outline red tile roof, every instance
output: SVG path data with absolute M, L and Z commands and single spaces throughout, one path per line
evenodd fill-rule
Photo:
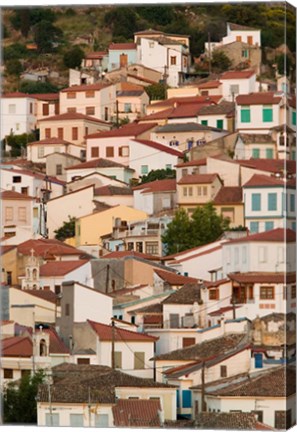
M 221 80 L 238 79 L 245 79 L 249 78 L 254 75 L 255 75 L 255 71 L 253 70 L 245 70 L 241 71 L 228 71 L 222 74 L 220 78 Z
M 236 97 L 236 101 L 238 105 L 258 105 L 267 104 L 271 105 L 278 104 L 282 101 L 282 96 L 277 95 L 273 92 L 260 92 L 258 93 L 252 93 L 245 95 L 240 95 Z
M 93 168 L 102 168 L 119 167 L 126 168 L 127 170 L 128 167 L 117 162 L 111 160 L 100 158 L 96 159 L 93 159 L 89 161 L 77 164 L 67 168 L 65 169 L 68 170 L 84 169 Z
M 40 122 L 54 121 L 58 121 L 79 120 L 84 120 L 103 124 L 107 125 L 111 124 L 100 119 L 79 113 L 73 112 L 68 112 L 66 113 L 65 113 L 41 119 Z
M 145 146 L 153 148 L 160 151 L 161 152 L 167 153 L 178 157 L 183 157 L 183 153 L 179 151 L 167 146 L 150 140 L 136 139 L 132 141 L 134 141 L 141 144 L 145 145 Z
M 100 90 L 104 88 L 108 87 L 112 84 L 94 83 L 96 84 L 92 84 L 74 85 L 69 87 L 62 90 L 60 91 L 63 92 L 76 92 L 85 91 Z
M 273 173 L 284 172 L 285 170 L 290 174 L 296 174 L 296 162 L 291 160 L 285 160 L 287 161 L 282 160 L 272 159 L 259 159 L 239 160 L 241 159 L 235 160 L 235 159 L 231 162 L 238 163 L 244 167 L 252 168 Z
M 30 176 L 40 180 L 45 180 L 45 177 L 46 175 L 43 173 L 32 171 L 28 169 L 17 169 L 1 168 L 7 171 L 11 171 L 15 174 L 21 174 Z M 50 181 L 53 183 L 63 185 L 67 183 L 55 177 L 51 176 L 47 176 L 48 179 Z
M 2 200 L 33 200 L 34 198 L 27 195 L 22 194 L 17 192 L 8 190 L 5 190 L 0 192 L 0 196 Z
M 108 52 L 102 51 L 95 51 L 90 53 L 85 56 L 85 59 L 101 59 L 108 54 L 106 53 Z
M 31 94 L 30 96 L 35 99 L 45 101 L 54 101 L 59 100 L 59 93 L 39 93 L 35 94 Z
M 22 98 L 27 97 L 25 98 L 32 97 L 32 95 L 20 92 L 6 92 L 8 93 L 3 93 L 1 96 L 1 98 Z
M 99 138 L 120 137 L 136 137 L 141 134 L 157 126 L 159 124 L 155 123 L 148 123 L 144 124 L 130 123 L 118 129 L 114 129 L 109 131 L 101 132 L 96 133 L 88 135 L 87 138 Z
M 56 138 L 57 137 L 54 137 L 50 138 L 46 138 L 42 140 L 38 141 L 31 142 L 27 144 L 27 146 L 38 145 L 49 145 L 51 144 L 56 145 L 61 144 L 67 146 L 73 143 L 71 143 L 62 139 Z
M 127 77 L 133 78 L 140 81 L 151 84 L 155 84 L 156 82 L 157 81 L 151 80 L 142 76 L 136 75 L 129 73 L 128 72 Z
M 295 188 L 296 186 L 296 179 L 293 179 L 286 181 L 282 178 L 279 178 L 265 175 L 254 174 L 249 181 L 244 184 L 243 187 L 271 186 L 273 187 L 278 186 L 287 187 L 291 187 Z
M 156 337 L 141 333 L 128 330 L 121 328 L 115 327 L 115 335 L 114 339 L 118 342 L 124 341 L 129 342 L 127 341 L 140 342 L 154 342 L 159 339 Z M 112 326 L 107 325 L 89 320 L 87 321 L 99 337 L 100 341 L 112 341 Z
M 151 107 L 156 107 L 169 106 L 173 107 L 177 104 L 201 104 L 205 103 L 209 104 L 213 103 L 217 104 L 222 98 L 222 96 L 190 96 L 186 97 L 177 97 L 171 98 L 152 104 Z
M 183 285 L 189 283 L 193 283 L 197 282 L 198 279 L 190 277 L 185 276 L 164 270 L 158 269 L 155 268 L 154 271 L 160 278 L 171 285 Z
M 127 187 L 122 187 L 110 185 L 104 185 L 106 186 L 99 187 L 94 190 L 94 195 L 97 196 L 106 196 L 125 195 L 133 195 L 133 193 L 131 189 Z
M 233 186 L 232 188 L 231 186 L 225 187 L 223 186 L 218 192 L 213 201 L 215 205 L 224 204 L 235 204 L 242 203 L 242 188 Z
M 177 183 L 178 185 L 189 184 L 210 184 L 214 182 L 216 178 L 219 178 L 218 174 L 214 173 L 216 174 L 199 174 L 187 175 L 181 178 L 179 182 Z
M 130 257 L 143 258 L 143 259 L 156 261 L 156 260 L 158 257 L 148 254 L 141 253 L 136 251 L 114 251 L 116 252 L 112 252 L 106 255 L 104 255 L 104 258 L 111 259 L 115 259 L 115 258 L 119 259 L 121 258 Z
M 40 299 L 51 302 L 51 303 L 56 304 L 57 297 L 55 293 L 54 292 L 49 290 L 35 289 L 32 289 L 23 291 L 24 292 L 29 295 L 40 298 Z M 23 289 L 19 288 L 20 291 L 22 291 L 22 290 Z
M 257 241 L 262 242 L 279 242 L 284 243 L 284 242 L 288 243 L 288 242 L 292 243 L 296 241 L 296 232 L 290 229 L 276 228 L 276 229 L 259 233 L 253 234 L 240 238 L 228 241 L 226 244 L 229 244 L 245 242 Z
M 11 337 L 2 339 L 1 344 L 1 355 L 4 357 L 31 357 L 32 355 L 32 347 L 33 347 L 31 339 L 28 337 L 18 336 L 15 336 Z
M 49 350 L 50 354 L 70 354 L 70 352 L 62 340 L 59 336 L 54 328 L 44 328 L 43 331 L 44 332 L 49 334 L 49 342 L 50 342 L 49 346 Z
M 61 256 L 74 255 L 79 256 L 84 254 L 84 252 L 71 246 L 64 244 L 64 243 L 54 239 L 41 239 L 35 240 L 31 239 L 22 243 L 17 246 L 18 253 L 29 256 L 31 253 L 31 249 L 35 250 L 34 251 L 35 255 L 45 258 L 52 256 Z
M 136 84 L 128 82 L 120 82 L 119 84 L 121 92 L 122 91 L 143 91 L 144 89 L 145 88 L 141 85 Z
M 162 180 L 157 180 L 139 185 L 133 188 L 133 190 L 142 190 L 142 193 L 166 192 L 171 191 L 176 191 L 176 180 L 174 179 L 166 179 Z
M 195 166 L 202 166 L 206 165 L 207 161 L 207 160 L 205 157 L 204 159 L 194 160 L 181 163 L 174 165 L 178 168 L 188 167 Z
M 210 316 L 219 316 L 225 314 L 227 312 L 231 312 L 229 311 L 233 310 L 233 306 L 226 306 L 228 307 L 223 307 L 215 311 L 213 311 L 207 314 Z M 235 307 L 235 309 L 238 309 L 238 307 Z
M 109 45 L 109 50 L 135 50 L 137 49 L 137 45 L 134 43 L 113 43 Z
M 274 283 L 283 284 L 283 283 L 287 284 L 296 282 L 296 275 L 294 272 L 290 273 L 263 272 L 250 272 L 246 273 L 231 273 L 227 276 L 233 281 L 240 283 Z
M 14 245 L 1 245 L 0 251 L 0 255 L 3 255 L 16 248 L 18 246 Z
M 200 84 L 198 84 L 198 88 L 201 89 L 206 89 L 217 88 L 221 85 L 223 84 L 218 80 L 212 80 L 214 81 L 210 81 Z
M 114 427 L 148 427 L 150 428 L 155 427 L 161 427 L 161 423 L 160 419 L 159 412 L 161 412 L 161 406 L 159 400 L 140 400 L 118 399 L 116 405 L 112 409 L 114 420 Z
M 140 118 L 138 122 L 150 120 L 151 121 L 156 120 L 169 119 L 180 118 L 197 117 L 200 111 L 203 107 L 210 106 L 210 102 L 206 102 L 202 103 L 177 103 L 177 106 L 166 109 Z
M 67 274 L 77 269 L 82 266 L 88 262 L 88 260 L 80 260 L 70 261 L 66 260 L 68 261 L 57 261 L 49 262 L 45 264 L 40 267 L 40 276 L 43 277 L 65 276 Z

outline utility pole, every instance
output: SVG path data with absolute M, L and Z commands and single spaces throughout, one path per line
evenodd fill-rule
M 112 368 L 114 371 L 115 367 L 115 325 L 113 317 L 112 320 L 112 344 L 111 348 L 112 362 Z
M 106 284 L 105 288 L 106 294 L 108 294 L 109 286 L 109 278 L 110 266 L 111 265 L 107 264 L 106 271 Z
M 89 423 L 89 427 L 91 427 L 91 402 L 90 387 L 88 387 L 88 413 Z
M 50 424 L 51 428 L 53 425 L 52 412 L 52 408 L 51 393 L 50 384 L 48 381 L 48 398 L 49 402 L 50 418 Z
M 35 313 L 33 310 L 33 321 L 32 338 L 33 343 L 32 358 L 32 364 L 33 374 L 35 374 L 35 357 L 36 343 L 35 326 Z
M 119 102 L 120 101 L 116 100 L 116 127 L 119 128 Z
M 236 303 L 234 294 L 232 294 L 232 301 L 233 317 L 234 321 L 236 318 L 236 306 L 235 308 Z
M 202 405 L 201 408 L 202 412 L 204 412 L 206 411 L 205 396 L 205 363 L 204 360 L 202 364 L 201 379 L 201 401 Z
M 209 59 L 208 57 L 209 65 L 209 75 L 211 75 L 211 54 L 210 39 L 210 32 L 208 32 L 208 55 Z

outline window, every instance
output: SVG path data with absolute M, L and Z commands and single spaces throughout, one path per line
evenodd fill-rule
M 109 427 L 109 418 L 108 414 L 95 414 L 95 427 L 100 427 L 102 428 L 107 427 L 105 428 Z
M 248 58 L 249 56 L 249 51 L 247 50 L 242 50 L 242 57 L 244 58 Z
M 75 99 L 76 97 L 76 93 L 74 92 L 67 92 L 67 99 Z
M 269 148 L 267 148 L 266 151 L 266 158 L 269 159 L 273 159 L 273 149 Z
M 261 209 L 261 194 L 257 193 L 253 193 L 252 196 L 252 211 L 260 211 Z
M 274 286 L 261 286 L 260 289 L 260 299 L 263 300 L 274 300 L 275 296 L 274 295 Z
M 176 56 L 171 56 L 170 59 L 170 64 L 172 65 L 176 65 L 177 64 L 176 61 Z
M 114 147 L 106 147 L 106 157 L 114 157 Z
M 91 147 L 91 157 L 94 158 L 99 158 L 99 147 Z
M 203 195 L 206 196 L 207 196 L 207 186 L 203 186 Z
M 73 127 L 72 130 L 72 140 L 78 140 L 78 127 Z
M 231 85 L 230 86 L 230 92 L 231 96 L 233 94 L 239 94 L 239 85 L 233 85 L 235 84 Z
M 143 242 L 136 242 L 136 250 L 137 252 L 141 252 L 142 254 L 143 250 Z
M 93 106 L 91 107 L 86 107 L 86 115 L 95 115 L 95 107 Z
M 188 191 L 187 187 L 183 187 L 183 196 L 186 197 L 187 195 L 187 191 Z
M 145 353 L 143 352 L 135 352 L 134 355 L 134 369 L 144 369 L 145 367 Z
M 193 187 L 189 187 L 188 191 L 189 189 L 189 196 L 193 196 Z
M 56 175 L 62 175 L 62 164 L 57 164 L 56 167 Z
M 63 132 L 64 132 L 63 128 L 58 128 L 58 138 L 62 140 L 63 140 Z
M 196 344 L 196 340 L 195 337 L 183 337 L 182 340 L 182 347 L 184 348 L 188 346 L 194 345 Z
M 148 174 L 148 165 L 141 165 L 141 174 L 143 175 Z
M 255 417 L 256 415 L 257 421 L 262 423 L 263 421 L 263 411 L 257 410 L 253 410 L 255 411 L 251 411 L 253 415 L 254 413 Z
M 104 112 L 104 117 L 105 121 L 108 121 L 109 116 L 108 111 L 108 107 L 105 107 Z
M 296 125 L 296 111 L 292 111 L 292 123 L 295 127 Z
M 134 245 L 133 242 L 128 242 L 127 245 L 127 250 L 130 251 L 134 249 Z
M 241 42 L 242 41 L 242 37 L 238 35 L 237 37 L 236 35 L 236 42 Z
M 46 413 L 45 416 L 45 420 L 46 426 L 51 426 L 55 427 L 59 426 L 59 414 L 57 413 Z
M 48 116 L 49 114 L 49 104 L 46 103 L 42 105 L 42 112 L 43 116 Z
M 84 425 L 84 415 L 82 414 L 70 414 L 70 426 L 73 427 L 83 427 Z
M 294 160 L 295 162 L 296 158 L 296 151 L 294 150 L 292 150 L 292 160 Z
M 257 159 L 260 157 L 260 149 L 256 148 L 253 148 L 252 151 L 252 158 Z
M 74 107 L 68 107 L 67 110 L 68 113 L 76 113 L 77 109 Z
M 127 113 L 131 113 L 132 111 L 132 107 L 131 103 L 125 103 L 124 106 L 124 112 Z
M 119 156 L 124 157 L 128 157 L 129 155 L 129 146 L 122 146 L 124 147 L 120 147 L 119 150 Z
M 8 369 L 4 368 L 4 379 L 12 379 L 13 377 L 13 369 Z
M 217 289 L 210 289 L 209 292 L 209 300 L 218 300 L 219 298 L 219 290 Z
M 158 255 L 159 250 L 158 243 L 159 242 L 146 242 L 145 245 L 146 249 L 146 253 L 149 254 L 154 255 Z
M 122 368 L 122 352 L 114 352 L 114 360 L 115 368 Z
M 65 316 L 70 316 L 70 304 L 68 303 L 66 304 L 65 305 Z
M 21 176 L 13 176 L 13 183 L 21 183 L 21 178 L 22 180 Z
M 291 299 L 296 299 L 296 285 L 292 285 L 291 290 Z
M 201 196 L 202 192 L 202 190 L 201 186 L 198 186 L 197 189 L 197 195 L 200 196 Z
M 223 129 L 223 120 L 217 120 L 216 125 L 217 128 L 219 129 Z
M 220 377 L 223 378 L 227 377 L 227 367 L 228 366 L 222 365 L 220 367 Z
M 291 212 L 295 212 L 295 196 L 294 194 L 290 194 L 290 210 Z
M 51 129 L 49 128 L 45 128 L 45 138 L 47 139 L 51 138 Z
M 202 120 L 201 123 L 202 125 L 207 126 L 208 126 L 208 120 Z
M 272 122 L 273 120 L 273 111 L 272 106 L 263 106 L 262 114 L 262 118 L 263 122 Z
M 54 288 L 55 294 L 58 295 L 61 293 L 61 285 L 55 285 Z
M 267 248 L 264 246 L 260 246 L 258 252 L 259 250 L 259 262 L 262 263 L 267 261 Z
M 21 194 L 26 195 L 28 195 L 28 187 L 21 187 Z
M 268 221 L 266 222 L 265 223 L 265 231 L 269 231 L 274 229 L 274 222 L 272 221 Z
M 43 158 L 44 156 L 44 147 L 42 146 L 38 146 L 38 158 Z
M 27 216 L 26 207 L 19 207 L 18 210 L 18 217 L 19 221 L 24 222 L 26 222 L 27 218 Z
M 14 104 L 9 104 L 8 107 L 8 113 L 11 114 L 15 114 L 16 112 L 16 105 Z
M 277 194 L 275 193 L 268 193 L 268 209 L 269 211 L 273 211 L 277 210 Z
M 258 233 L 259 231 L 259 222 L 250 222 L 250 232 L 253 233 Z
M 91 98 L 95 97 L 95 91 L 93 90 L 87 90 L 85 94 L 86 98 Z
M 10 221 L 14 220 L 13 219 L 13 207 L 5 207 L 5 222 Z
M 241 108 L 241 122 L 244 123 L 250 123 L 251 121 L 251 117 L 250 108 L 249 106 L 245 106 Z

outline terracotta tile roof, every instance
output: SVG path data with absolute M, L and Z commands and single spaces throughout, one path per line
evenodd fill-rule
M 179 185 L 190 184 L 210 184 L 214 182 L 216 178 L 219 178 L 219 175 L 215 173 L 216 174 L 196 174 L 183 176 L 177 184 Z
M 91 365 L 79 365 L 65 363 L 52 368 L 53 378 L 53 384 L 51 387 L 51 398 L 52 402 L 69 403 L 88 403 L 91 399 L 91 403 L 95 404 L 99 403 L 114 404 L 115 400 L 115 392 L 116 388 L 123 387 L 133 388 L 137 387 L 142 388 L 159 388 L 161 392 L 162 388 L 172 389 L 176 388 L 175 386 L 159 383 L 151 379 L 140 378 L 135 376 L 126 374 L 117 370 L 113 370 L 107 366 Z M 38 397 L 41 402 L 48 402 L 48 386 L 44 384 L 39 387 Z
M 72 143 L 65 140 L 54 137 L 50 138 L 48 138 L 38 141 L 31 142 L 27 144 L 27 146 L 38 145 L 48 145 L 52 144 L 55 145 L 62 144 L 66 146 L 70 145 L 70 144 L 74 145 Z
M 168 271 L 159 269 L 154 269 L 154 272 L 162 279 L 166 282 L 171 285 L 183 285 L 189 283 L 194 283 L 198 282 L 196 278 L 189 277 L 177 274 L 173 272 Z
M 14 337 L 9 337 L 1 340 L 1 355 L 4 357 L 31 357 L 32 355 L 32 342 L 30 338 L 29 337 L 17 336 L 12 336 Z
M 66 244 L 55 239 L 41 239 L 35 240 L 31 239 L 22 243 L 17 246 L 18 253 L 29 256 L 31 253 L 31 249 L 35 250 L 34 251 L 35 255 L 45 258 L 52 256 L 56 256 L 73 255 L 80 256 L 84 254 L 84 251 L 75 248 Z
M 201 84 L 198 84 L 198 88 L 201 89 L 208 89 L 217 88 L 221 86 L 223 84 L 218 80 L 212 80 Z
M 100 158 L 96 159 L 93 159 L 89 161 L 74 165 L 70 167 L 66 168 L 66 170 L 86 169 L 91 168 L 107 168 L 116 167 L 127 168 L 126 166 L 117 162 L 111 160 Z
M 107 52 L 103 51 L 95 51 L 90 53 L 85 56 L 85 59 L 101 59 L 108 54 Z
M 174 156 L 181 157 L 183 157 L 183 153 L 179 151 L 165 145 L 160 144 L 156 142 L 150 140 L 136 139 L 132 141 L 134 141 L 141 144 L 145 145 L 145 146 L 153 148 L 162 152 L 170 154 Z
M 273 105 L 277 105 L 281 102 L 282 98 L 282 96 L 278 95 L 273 92 L 261 92 L 257 93 L 252 93 L 245 95 L 240 95 L 236 97 L 236 101 L 237 105 L 267 105 L 265 104 Z
M 175 360 L 200 361 L 198 362 L 209 360 L 227 352 L 235 348 L 244 340 L 245 336 L 244 334 L 229 334 L 227 335 L 212 339 L 184 348 L 172 351 L 164 354 L 158 355 L 153 358 L 156 360 Z
M 216 204 L 235 204 L 242 203 L 242 189 L 241 187 L 229 186 L 223 186 L 218 192 L 213 201 L 215 205 Z
M 119 341 L 142 342 L 155 342 L 160 338 L 146 334 L 128 330 L 121 328 L 115 326 L 115 341 L 121 342 Z M 87 321 L 95 332 L 96 332 L 99 337 L 100 341 L 112 341 L 112 326 L 107 325 L 89 320 Z
M 105 257 L 103 258 L 112 259 L 117 259 L 129 257 L 133 257 L 140 258 L 148 260 L 152 260 L 154 261 L 159 258 L 157 257 L 152 255 L 139 252 L 135 251 L 115 251 L 103 256 Z
M 14 191 L 8 190 L 2 190 L 0 193 L 1 200 L 25 200 L 30 201 L 34 199 L 34 198 L 24 194 L 19 193 Z
M 296 179 L 293 179 L 286 181 L 282 178 L 278 178 L 273 176 L 262 175 L 258 174 L 255 174 L 242 186 L 246 188 L 249 187 L 270 187 L 268 186 L 274 187 L 278 186 L 285 187 L 290 187 L 295 188 L 296 186 Z
M 141 96 L 144 92 L 144 90 L 126 90 L 124 91 L 118 91 L 117 94 L 117 98 L 122 97 L 137 97 Z
M 202 285 L 197 283 L 187 283 L 175 292 L 162 301 L 162 304 L 178 304 L 182 305 L 187 304 L 194 304 L 196 301 L 199 305 L 203 303 L 201 299 L 201 289 Z
M 209 104 L 213 103 L 217 104 L 222 98 L 222 96 L 189 96 L 187 97 L 176 97 L 167 99 L 153 104 L 152 107 L 160 107 L 165 106 L 172 107 L 176 105 L 177 104 L 201 104 L 205 103 Z
M 98 188 L 95 188 L 94 193 L 95 196 L 105 196 L 124 195 L 133 195 L 133 193 L 131 189 L 127 187 L 122 187 L 110 185 L 106 185 Z
M 219 286 L 228 282 L 229 282 L 229 279 L 225 278 L 215 281 L 205 281 L 203 282 L 205 287 L 210 288 L 218 287 Z
M 88 262 L 90 261 L 86 260 L 80 260 L 70 261 L 66 260 L 68 261 L 55 261 L 44 264 L 40 267 L 40 276 L 43 277 L 53 277 L 64 276 L 76 269 L 82 266 Z
M 287 161 L 282 160 L 272 159 L 255 159 L 243 160 L 237 159 L 239 160 L 233 160 L 234 162 L 239 164 L 244 167 L 254 168 L 255 169 L 275 173 L 287 171 L 287 173 L 292 174 L 296 174 L 296 162 L 291 160 L 285 160 Z
M 246 144 L 257 143 L 272 143 L 274 142 L 270 134 L 251 134 L 241 133 L 237 136 Z
M 179 168 L 195 166 L 205 166 L 207 162 L 206 158 L 204 158 L 202 159 L 189 161 L 177 164 L 176 167 Z
M 109 131 L 101 132 L 88 135 L 87 138 L 99 138 L 120 137 L 136 137 L 141 134 L 147 131 L 156 127 L 158 123 L 140 124 L 134 123 L 130 123 L 118 129 L 113 129 Z
M 33 289 L 35 290 L 32 289 L 23 291 L 24 292 L 29 295 L 31 295 L 35 297 L 37 297 L 43 300 L 48 301 L 54 304 L 56 303 L 57 298 L 56 294 L 52 291 L 48 290 L 44 290 L 40 289 L 41 290 Z M 19 287 L 20 291 L 22 291 L 21 288 L 20 289 Z
M 100 90 L 104 88 L 108 87 L 112 84 L 100 83 L 94 83 L 96 84 L 92 84 L 74 85 L 67 88 L 62 89 L 61 92 L 75 92 L 96 90 Z
M 137 45 L 134 43 L 113 43 L 109 45 L 109 50 L 135 50 L 137 49 Z
M 256 74 L 254 70 L 244 70 L 242 71 L 228 71 L 222 74 L 220 78 L 221 80 L 238 79 L 246 79 L 251 77 Z
M 54 328 L 50 327 L 51 328 L 44 328 L 43 331 L 44 332 L 49 334 L 49 342 L 50 342 L 49 346 L 49 350 L 50 354 L 70 354 L 70 352 L 62 340 L 59 336 Z
M 161 413 L 161 406 L 159 400 L 140 400 L 118 399 L 116 405 L 112 409 L 114 420 L 114 427 L 161 427 L 161 423 L 159 414 L 159 410 Z
M 127 313 L 132 314 L 143 314 L 145 315 L 150 314 L 148 315 L 154 314 L 158 315 L 163 313 L 163 305 L 160 303 L 156 303 L 139 309 L 133 310 L 131 310 Z
M 210 316 L 220 316 L 226 313 L 227 312 L 229 312 L 233 310 L 233 306 L 226 306 L 228 307 L 223 307 L 214 311 L 213 311 L 207 314 Z M 238 309 L 237 305 L 236 307 L 235 305 L 235 309 Z
M 134 74 L 129 73 L 128 72 L 127 77 L 133 78 L 137 80 L 145 83 L 154 84 L 157 82 L 153 80 L 151 80 L 149 79 L 138 75 L 134 75 Z
M 152 121 L 166 119 L 170 118 L 170 115 L 174 112 L 175 108 L 172 107 L 165 110 L 160 111 L 155 113 L 144 116 L 139 119 L 140 122 L 149 120 Z
M 246 273 L 232 273 L 228 274 L 228 278 L 239 283 L 270 283 L 281 284 L 285 283 L 288 284 L 296 282 L 296 274 L 292 272 L 293 273 L 289 273 L 263 272 L 250 272 Z
M 219 396 L 255 397 L 273 397 L 277 398 L 282 397 L 287 397 L 296 393 L 296 373 L 295 369 L 287 366 L 282 366 L 280 367 L 274 368 L 263 371 L 254 375 L 247 376 L 246 379 L 237 383 L 229 385 L 217 390 L 206 390 L 207 395 L 208 394 Z
M 39 93 L 35 94 L 31 94 L 30 96 L 35 99 L 45 101 L 58 101 L 59 99 L 59 93 Z
M 201 110 L 206 107 L 211 106 L 209 102 L 202 103 L 177 103 L 177 106 L 166 109 L 140 118 L 138 122 L 150 120 L 170 119 L 179 118 L 196 117 L 200 114 Z
M 168 123 L 164 125 L 158 127 L 154 132 L 157 133 L 165 133 L 167 132 L 172 133 L 177 132 L 175 133 L 184 132 L 199 132 L 207 130 L 218 130 L 215 128 L 207 126 L 194 122 L 188 122 L 186 123 Z
M 267 426 L 263 428 L 259 427 L 262 425 L 257 421 L 255 414 L 247 412 L 202 412 L 197 414 L 194 423 L 194 429 L 210 429 L 215 430 L 219 429 L 224 430 L 261 430 L 265 429 L 270 430 L 274 430 Z
M 226 101 L 224 101 L 217 105 L 210 105 L 202 107 L 199 113 L 199 115 L 210 115 L 225 114 L 229 114 L 234 113 L 235 109 L 235 103 Z
M 249 31 L 254 30 L 259 31 L 259 29 L 253 27 L 242 25 L 241 25 L 234 23 L 228 23 L 230 30 L 235 31 L 239 30 L 240 31 L 245 31 L 245 30 Z
M 142 193 L 166 192 L 176 191 L 176 180 L 174 179 L 164 179 L 162 180 L 157 180 L 150 182 L 144 183 L 133 188 L 133 192 L 135 190 L 142 190 Z
M 24 93 L 20 92 L 6 92 L 8 93 L 3 93 L 1 96 L 2 100 L 4 98 L 22 98 L 26 97 L 27 98 L 32 96 L 29 94 Z
M 46 175 L 43 173 L 32 171 L 29 169 L 16 169 L 0 168 L 7 171 L 11 171 L 15 174 L 17 175 L 18 174 L 29 175 L 27 176 L 33 177 L 39 180 L 45 180 L 45 177 Z M 47 176 L 48 179 L 50 181 L 53 183 L 63 185 L 67 183 L 55 177 L 51 176 Z
M 144 91 L 144 87 L 140 85 L 128 82 L 121 82 L 119 83 L 120 87 L 120 90 L 123 91 Z
M 75 112 L 68 112 L 62 114 L 56 115 L 39 120 L 40 122 L 57 121 L 84 120 L 98 123 L 106 125 L 110 125 L 111 124 L 107 122 L 97 118 Z
M 240 238 L 228 241 L 226 244 L 230 244 L 244 242 L 249 242 L 253 241 L 258 242 L 282 242 L 280 243 L 289 242 L 291 243 L 296 242 L 296 234 L 293 230 L 289 229 L 280 228 L 276 228 L 276 229 L 264 232 L 253 234 Z

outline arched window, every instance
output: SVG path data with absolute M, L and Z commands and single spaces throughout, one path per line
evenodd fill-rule
M 39 348 L 39 352 L 40 356 L 47 356 L 47 349 L 46 342 L 43 338 L 42 340 L 41 338 Z
M 26 272 L 27 272 L 27 279 L 30 279 L 30 275 L 31 277 L 30 273 L 30 269 L 28 268 Z
M 37 269 L 33 269 L 32 274 L 33 280 L 36 280 L 37 278 Z

